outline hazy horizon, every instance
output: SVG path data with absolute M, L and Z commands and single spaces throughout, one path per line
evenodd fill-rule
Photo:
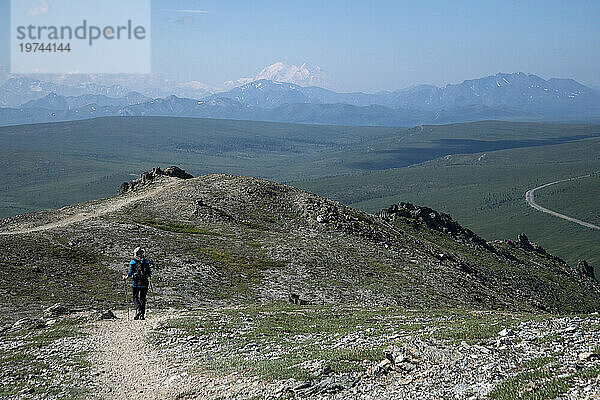
M 216 88 L 226 81 L 255 76 L 265 66 L 281 61 L 300 66 L 304 62 L 321 67 L 327 75 L 330 88 L 343 92 L 395 90 L 421 84 L 441 86 L 505 72 L 521 72 L 534 74 L 544 78 L 571 78 L 587 85 L 600 87 L 600 28 L 596 22 L 600 16 L 600 3 L 589 1 L 576 1 L 566 4 L 556 1 L 505 2 L 501 4 L 489 1 L 449 3 L 438 1 L 388 3 L 380 1 L 366 3 L 335 1 L 325 3 L 313 0 L 300 3 L 195 1 L 191 0 L 153 0 L 152 5 L 152 73 L 177 81 L 198 81 Z M 7 43 L 9 36 L 10 0 L 0 0 L 0 38 Z M 9 65 L 8 45 L 0 50 L 0 64 Z M 54 0 L 23 0 L 47 5 L 46 12 L 51 14 Z

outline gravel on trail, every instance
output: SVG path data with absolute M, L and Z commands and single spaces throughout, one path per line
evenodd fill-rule
M 169 364 L 168 360 L 160 355 L 158 351 L 148 344 L 146 337 L 156 324 L 168 318 L 166 313 L 153 314 L 151 318 L 144 320 L 133 320 L 133 313 L 128 320 L 126 312 L 116 312 L 117 319 L 108 321 L 99 321 L 93 324 L 90 330 L 91 349 L 96 359 L 91 360 L 94 364 L 92 371 L 94 378 L 95 387 L 90 394 L 91 398 L 104 399 L 164 399 L 175 398 L 185 383 L 185 376 L 178 375 Z

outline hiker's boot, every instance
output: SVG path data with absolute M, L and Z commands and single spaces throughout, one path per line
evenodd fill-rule
M 139 311 L 137 312 L 136 313 L 134 317 L 134 320 L 139 320 L 141 315 Z
M 139 317 L 140 320 L 145 320 L 145 315 L 143 314 L 142 313 Z

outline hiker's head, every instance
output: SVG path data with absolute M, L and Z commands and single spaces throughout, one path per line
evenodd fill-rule
M 134 257 L 143 257 L 144 253 L 144 250 L 140 247 L 136 247 L 134 250 Z

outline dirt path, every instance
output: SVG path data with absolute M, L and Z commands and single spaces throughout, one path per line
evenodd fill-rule
M 147 340 L 151 337 L 151 333 L 159 324 L 182 315 L 180 311 L 172 310 L 150 310 L 145 321 L 132 320 L 133 312 L 127 319 L 127 311 L 115 311 L 117 319 L 96 321 L 88 327 L 91 370 L 93 383 L 86 398 L 97 400 L 156 400 L 199 399 L 214 400 L 223 398 L 224 394 L 232 395 L 247 393 L 259 387 L 255 379 L 243 379 L 237 372 L 220 377 L 209 373 L 205 374 L 193 367 L 194 356 L 186 351 L 173 352 L 153 345 Z
M 62 227 L 94 218 L 116 211 L 132 203 L 155 195 L 163 191 L 176 184 L 180 180 L 177 180 L 171 183 L 166 184 L 154 189 L 148 189 L 144 190 L 140 193 L 135 193 L 111 198 L 103 200 L 66 207 L 55 212 L 65 214 L 61 216 L 55 221 L 43 223 L 39 225 L 27 227 L 1 232 L 0 235 L 12 235 L 33 233 Z
M 148 335 L 157 324 L 167 319 L 167 312 L 153 313 L 148 320 L 143 321 L 127 320 L 127 312 L 119 312 L 116 320 L 100 321 L 92 325 L 90 335 L 93 366 L 92 370 L 96 388 L 92 394 L 94 399 L 143 399 L 147 400 L 156 399 L 174 399 L 180 393 L 184 392 L 189 385 L 186 373 L 178 371 L 176 367 L 170 363 L 170 360 L 147 342 Z
M 534 198 L 534 194 L 537 190 L 553 185 L 560 183 L 579 179 L 592 176 L 588 174 L 588 175 L 565 179 L 545 184 L 527 191 L 525 195 L 525 199 L 530 206 L 537 210 L 557 217 L 580 225 L 588 228 L 600 230 L 599 226 L 559 213 L 543 207 L 536 203 Z

